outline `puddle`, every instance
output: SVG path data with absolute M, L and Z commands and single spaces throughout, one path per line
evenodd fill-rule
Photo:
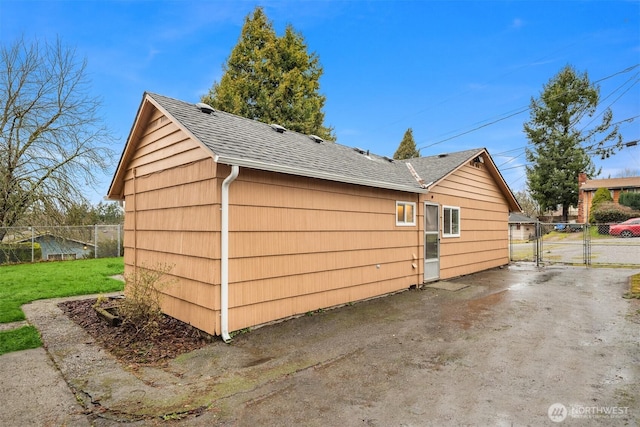
M 499 292 L 491 294 L 459 304 L 452 304 L 442 308 L 441 318 L 446 322 L 451 322 L 457 324 L 466 330 L 470 328 L 483 317 L 487 315 L 491 312 L 492 307 L 500 303 L 504 300 L 508 290 L 504 290 Z

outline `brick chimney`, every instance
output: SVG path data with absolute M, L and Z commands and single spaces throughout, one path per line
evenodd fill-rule
M 587 174 L 583 172 L 578 174 L 578 203 L 577 208 L 578 212 L 577 223 L 584 223 L 588 221 L 588 218 L 586 218 L 585 212 L 587 208 L 584 205 L 584 192 L 582 189 L 583 185 L 587 182 Z

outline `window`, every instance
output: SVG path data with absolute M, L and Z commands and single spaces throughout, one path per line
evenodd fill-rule
M 396 202 L 396 226 L 415 226 L 415 208 L 416 204 L 412 202 Z
M 443 237 L 460 237 L 460 208 L 456 207 L 443 206 Z

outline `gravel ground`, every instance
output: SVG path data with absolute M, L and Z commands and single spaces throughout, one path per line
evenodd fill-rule
M 124 422 L 146 425 L 161 424 L 164 417 L 179 425 L 288 426 L 361 425 L 365 426 L 520 425 L 553 425 L 564 417 L 565 425 L 638 425 L 640 421 L 640 301 L 620 298 L 628 288 L 628 277 L 640 270 L 557 266 L 538 269 L 529 265 L 516 265 L 451 280 L 458 291 L 431 288 L 413 290 L 260 328 L 236 337 L 230 346 L 219 341 L 174 360 L 168 367 L 132 370 L 117 363 L 52 304 L 41 303 L 25 306 L 27 316 L 41 331 L 49 354 L 87 412 L 87 419 L 94 425 L 120 425 Z M 56 421 L 75 414 L 77 407 L 60 404 L 54 409 L 40 406 L 44 397 L 34 393 L 32 397 L 11 387 L 4 357 L 0 366 L 2 393 L 6 408 L 0 419 L 2 425 L 27 425 L 19 407 L 29 407 L 32 420 L 57 411 Z M 36 377 L 41 370 L 51 370 L 54 364 L 41 364 L 30 370 Z

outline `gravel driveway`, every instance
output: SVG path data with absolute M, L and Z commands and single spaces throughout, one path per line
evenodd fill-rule
M 178 359 L 165 369 L 146 368 L 132 374 L 109 363 L 107 371 L 78 364 L 85 359 L 95 366 L 107 366 L 101 351 L 77 355 L 90 350 L 89 341 L 79 335 L 72 335 L 82 350 L 72 349 L 54 335 L 71 333 L 59 325 L 47 327 L 46 317 L 39 320 L 45 342 L 52 337 L 48 351 L 69 383 L 101 405 L 90 418 L 96 426 L 116 424 L 116 417 L 143 413 L 156 415 L 136 424 L 155 425 L 163 414 L 169 418 L 181 418 L 176 408 L 201 409 L 174 422 L 181 425 L 286 426 L 333 426 L 554 425 L 563 419 L 565 425 L 637 425 L 640 421 L 640 301 L 620 298 L 628 288 L 628 277 L 637 270 L 554 266 L 538 269 L 529 265 L 515 265 L 504 269 L 497 269 L 434 285 L 456 290 L 429 288 L 413 290 L 260 328 L 235 338 L 231 346 L 218 342 Z

